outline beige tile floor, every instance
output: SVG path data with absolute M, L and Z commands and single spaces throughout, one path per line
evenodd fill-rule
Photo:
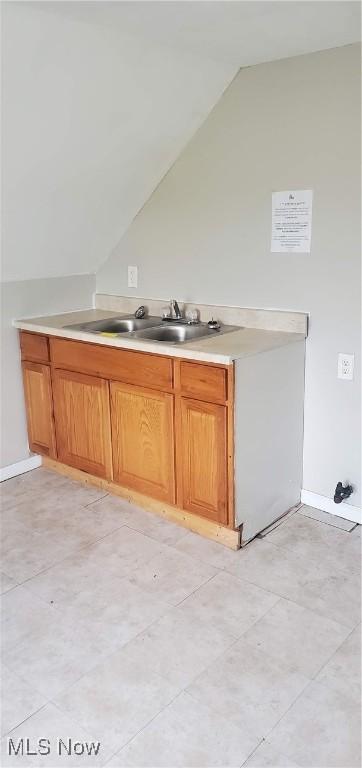
M 195 768 L 258 766 L 321 768 L 350 768 L 360 765 L 360 599 L 361 529 L 303 506 L 267 535 L 235 553 L 95 489 L 83 486 L 41 468 L 2 484 L 2 766 L 81 766 Z M 8 755 L 10 738 L 15 746 L 29 738 L 29 751 L 36 752 L 38 739 L 49 739 L 51 754 Z M 98 754 L 88 756 L 86 743 L 101 742 Z M 74 752 L 68 756 L 65 748 L 71 738 Z M 59 755 L 58 738 L 64 741 Z

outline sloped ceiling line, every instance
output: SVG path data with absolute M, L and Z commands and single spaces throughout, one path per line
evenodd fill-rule
M 241 66 L 354 42 L 359 36 L 359 2 L 234 2 L 39 2 L 2 2 L 3 100 L 2 120 L 3 210 L 2 280 L 11 281 L 96 272 L 112 253 L 134 219 L 222 95 Z

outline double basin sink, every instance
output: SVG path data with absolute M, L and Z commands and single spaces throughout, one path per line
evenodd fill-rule
M 124 333 L 129 337 L 137 339 L 168 343 L 169 344 L 178 344 L 200 338 L 211 337 L 240 329 L 238 326 L 221 325 L 218 329 L 210 328 L 207 323 L 200 323 L 190 324 L 183 320 L 164 320 L 151 316 L 140 319 L 131 315 L 127 316 L 115 317 L 102 320 L 64 326 L 69 329 L 107 336 L 117 336 Z

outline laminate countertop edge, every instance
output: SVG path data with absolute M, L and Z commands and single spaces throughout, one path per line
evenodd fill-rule
M 246 327 L 211 338 L 194 340 L 194 341 L 175 345 L 160 342 L 136 339 L 122 335 L 115 337 L 108 337 L 63 327 L 73 323 L 86 322 L 120 316 L 120 313 L 98 310 L 85 310 L 66 314 L 43 317 L 14 320 L 12 325 L 20 330 L 68 339 L 125 349 L 204 362 L 216 363 L 228 365 L 239 359 L 255 355 L 293 343 L 305 341 L 305 336 L 301 333 L 257 329 Z

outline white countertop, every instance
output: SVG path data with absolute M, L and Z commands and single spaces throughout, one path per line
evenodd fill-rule
M 229 364 L 238 359 L 250 356 L 295 342 L 305 340 L 305 334 L 282 331 L 275 331 L 250 328 L 243 328 L 224 334 L 174 345 L 161 342 L 136 339 L 123 334 L 115 337 L 109 337 L 63 327 L 73 324 L 123 316 L 119 313 L 96 309 L 91 309 L 58 315 L 24 319 L 14 321 L 14 326 L 22 330 L 109 346 L 184 358 L 200 361 Z

